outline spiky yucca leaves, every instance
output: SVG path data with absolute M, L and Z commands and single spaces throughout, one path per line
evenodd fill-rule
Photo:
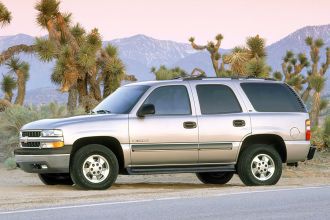
M 303 75 L 301 73 L 303 69 L 308 67 L 309 66 L 309 62 L 305 54 L 301 53 L 300 52 L 297 56 L 291 51 L 287 51 L 286 54 L 283 59 L 282 65 L 282 69 L 284 77 L 284 81 L 291 86 L 292 86 L 297 93 L 300 93 L 303 88 L 303 86 L 307 81 Z
M 117 48 L 110 44 L 108 44 L 104 49 L 102 52 L 102 57 L 99 62 L 100 62 L 101 70 L 101 78 L 103 82 L 104 88 L 103 94 L 103 98 L 107 97 L 109 95 L 113 92 L 119 87 L 121 82 L 125 77 L 125 67 L 121 60 L 118 57 L 118 55 Z
M 273 74 L 273 78 L 277 80 L 278 81 L 282 81 L 283 79 L 283 74 L 279 71 L 275 71 Z
M 17 96 L 14 104 L 23 105 L 25 97 L 26 89 L 26 83 L 29 79 L 29 64 L 23 61 L 20 61 L 19 58 L 13 57 L 6 63 L 6 65 L 10 72 L 15 74 L 17 78 L 17 89 L 18 87 Z
M 269 77 L 269 73 L 271 70 L 269 66 L 266 63 L 264 59 L 260 59 L 254 58 L 252 59 L 246 63 L 245 70 L 248 76 L 250 76 L 260 78 L 267 78 Z
M 251 55 L 249 50 L 247 48 L 241 47 L 235 47 L 231 52 L 230 54 L 222 56 L 225 64 L 229 64 L 233 73 L 233 74 L 237 74 L 240 76 L 246 76 L 246 63 L 251 59 Z
M 12 18 L 11 13 L 12 12 L 9 12 L 6 6 L 1 2 L 0 3 L 0 25 L 3 26 L 10 23 Z
M 264 77 L 268 77 L 269 75 L 270 67 L 266 64 L 265 59 L 266 55 L 265 44 L 265 40 L 257 35 L 256 36 L 247 38 L 245 47 L 236 47 L 232 50 L 230 54 L 224 56 L 224 62 L 230 65 L 231 70 L 233 75 L 241 76 Z
M 56 16 L 59 12 L 59 6 L 60 2 L 56 0 L 41 0 L 36 3 L 35 8 L 38 12 L 37 17 L 37 23 L 42 27 L 47 29 L 49 34 L 49 38 L 53 40 L 57 47 L 60 47 L 60 40 L 61 36 L 57 29 L 56 28 L 56 24 L 54 21 L 56 18 Z
M 12 101 L 13 95 L 13 89 L 14 91 L 17 87 L 17 83 L 15 79 L 10 75 L 4 75 L 1 84 L 1 89 L 4 93 L 5 95 L 4 99 L 10 102 Z
M 35 48 L 40 60 L 44 61 L 45 62 L 49 62 L 53 59 L 55 59 L 58 55 L 58 51 L 54 42 L 49 39 L 41 38 L 36 38 L 35 41 Z
M 222 77 L 221 72 L 225 71 L 224 70 L 224 64 L 225 63 L 221 62 L 221 55 L 219 51 L 221 44 L 222 39 L 223 41 L 223 37 L 221 34 L 217 34 L 215 38 L 215 42 L 211 41 L 209 42 L 205 45 L 197 45 L 195 42 L 195 38 L 190 36 L 189 41 L 190 42 L 192 47 L 196 50 L 207 50 L 210 54 L 211 59 L 214 71 L 215 71 L 217 77 Z
M 248 37 L 246 41 L 246 44 L 249 51 L 250 52 L 252 57 L 255 58 L 257 57 L 262 58 L 266 57 L 265 41 L 264 39 L 259 37 L 259 35 L 254 36 L 256 37 Z
M 166 66 L 162 65 L 157 70 L 154 66 L 151 70 L 151 72 L 155 74 L 156 78 L 156 80 L 169 80 L 180 77 L 184 77 L 188 75 L 185 71 L 178 67 L 177 67 L 170 69 L 166 68 Z

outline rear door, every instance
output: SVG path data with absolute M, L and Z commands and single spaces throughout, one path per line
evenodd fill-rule
M 234 86 L 230 83 L 223 82 L 223 83 L 210 82 L 206 82 L 200 83 L 192 82 L 192 88 L 194 92 L 194 96 L 195 100 L 198 100 L 199 105 L 196 106 L 199 128 L 199 163 L 233 163 L 236 161 L 239 148 L 241 142 L 245 136 L 251 133 L 251 126 L 249 113 L 245 109 L 244 103 L 240 100 L 238 92 L 235 92 Z

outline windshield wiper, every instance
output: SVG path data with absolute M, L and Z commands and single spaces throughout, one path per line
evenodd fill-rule
M 112 111 L 106 110 L 101 110 L 93 111 L 92 109 L 91 114 L 110 114 L 111 112 Z

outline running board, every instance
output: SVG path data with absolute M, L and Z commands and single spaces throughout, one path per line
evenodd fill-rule
M 128 173 L 131 174 L 159 174 L 180 173 L 189 173 L 210 172 L 234 172 L 236 171 L 234 163 L 229 165 L 202 165 L 204 166 L 198 165 L 200 166 L 192 165 L 172 166 L 151 166 L 135 167 L 131 167 L 127 168 Z

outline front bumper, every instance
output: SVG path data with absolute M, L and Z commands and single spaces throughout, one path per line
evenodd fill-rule
M 66 146 L 61 149 L 19 149 L 15 150 L 15 159 L 18 166 L 20 168 L 26 172 L 33 173 L 69 173 L 71 146 Z

